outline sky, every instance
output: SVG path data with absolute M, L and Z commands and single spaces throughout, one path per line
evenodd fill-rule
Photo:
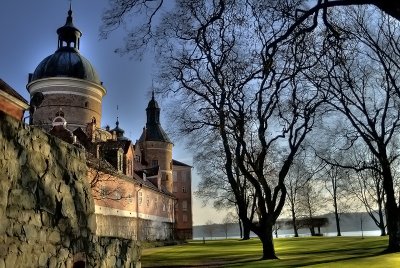
M 125 130 L 125 136 L 134 141 L 139 138 L 146 121 L 145 110 L 150 99 L 153 79 L 152 74 L 155 73 L 156 64 L 150 55 L 145 56 L 141 61 L 137 61 L 128 56 L 124 56 L 114 53 L 115 49 L 123 45 L 124 29 L 113 32 L 107 40 L 100 39 L 99 34 L 102 13 L 107 8 L 109 0 L 73 0 L 72 4 L 73 18 L 74 25 L 83 33 L 80 42 L 80 53 L 89 60 L 96 70 L 108 93 L 103 99 L 102 126 L 109 125 L 114 128 L 117 116 L 119 117 L 120 127 Z M 69 0 L 14 0 L 10 1 L 2 0 L 0 4 L 1 15 L 0 20 L 0 78 L 22 95 L 25 99 L 29 100 L 29 95 L 26 89 L 28 74 L 33 72 L 38 64 L 46 57 L 57 50 L 57 29 L 65 24 L 69 5 Z M 203 207 L 200 200 L 193 196 L 193 217 L 194 225 L 200 225 L 210 220 L 219 224 L 227 213 L 215 211 L 211 206 Z M 184 144 L 180 144 L 170 137 L 174 143 L 173 158 L 193 166 L 193 156 L 185 149 Z M 192 191 L 196 190 L 199 179 L 194 168 L 192 173 L 193 177 Z M 162 101 L 156 97 L 162 109 Z M 167 121 L 161 116 L 162 123 Z

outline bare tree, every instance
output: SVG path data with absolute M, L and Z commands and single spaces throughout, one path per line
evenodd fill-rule
M 110 33 L 122 26 L 127 30 L 127 34 L 124 47 L 115 51 L 123 54 L 128 53 L 135 53 L 141 58 L 146 48 L 151 47 L 159 36 L 156 25 L 161 21 L 160 16 L 164 15 L 166 9 L 170 9 L 180 5 L 185 4 L 184 0 L 167 1 L 161 0 L 110 0 L 109 8 L 103 13 L 103 23 L 100 30 L 100 37 L 107 38 Z M 332 26 L 330 22 L 329 14 L 330 9 L 340 6 L 360 6 L 367 5 L 374 6 L 379 10 L 383 11 L 397 19 L 400 19 L 400 4 L 396 1 L 366 0 L 327 0 L 305 1 L 293 0 L 264 6 L 260 5 L 260 8 L 271 9 L 275 9 L 274 4 L 279 7 L 273 11 L 282 12 L 283 16 L 292 17 L 291 23 L 287 25 L 278 38 L 270 43 L 268 49 L 275 47 L 300 30 L 302 32 L 310 32 L 317 28 L 318 24 L 322 22 L 331 31 L 335 34 L 337 33 Z M 142 23 L 131 25 L 126 24 L 133 16 Z M 221 0 L 219 4 L 228 5 L 230 2 Z
M 230 228 L 233 223 L 237 222 L 237 218 L 234 213 L 230 212 L 229 211 L 222 221 L 224 231 L 225 235 L 226 240 L 227 239 Z
M 368 160 L 374 168 L 368 169 L 355 173 L 354 172 L 350 175 L 353 177 L 350 183 L 349 188 L 349 192 L 355 196 L 363 205 L 366 211 L 371 218 L 374 222 L 381 232 L 381 236 L 386 236 L 385 206 L 385 194 L 383 188 L 383 180 L 380 172 L 375 171 L 379 170 L 379 166 L 376 160 L 372 158 L 372 160 Z M 365 154 L 363 155 L 368 155 L 367 149 L 364 150 L 358 149 Z
M 382 16 L 366 9 L 357 12 L 346 10 L 346 21 L 342 20 L 337 23 L 342 27 L 343 38 L 339 41 L 333 41 L 328 39 L 326 44 L 335 49 L 330 49 L 329 55 L 319 67 L 312 79 L 316 84 L 330 93 L 332 97 L 329 104 L 346 117 L 352 128 L 347 134 L 349 147 L 360 140 L 367 146 L 372 155 L 376 158 L 379 165 L 379 169 L 370 166 L 364 161 L 359 163 L 355 170 L 372 169 L 381 174 L 386 200 L 387 223 L 389 236 L 388 252 L 396 252 L 400 250 L 400 217 L 398 201 L 395 190 L 393 171 L 393 165 L 398 156 L 398 150 L 392 150 L 394 141 L 399 132 L 400 123 L 399 94 L 400 82 L 398 78 L 400 71 L 398 63 L 400 59 L 398 40 L 400 39 L 400 30 L 398 24 L 393 24 L 388 16 Z M 373 28 L 370 22 L 373 17 Z
M 161 18 L 161 26 L 144 32 L 156 35 L 159 52 L 163 59 L 160 79 L 169 84 L 164 87 L 181 94 L 177 96 L 181 113 L 177 121 L 181 123 L 180 128 L 183 133 L 197 133 L 206 129 L 218 132 L 226 157 L 224 165 L 227 177 L 238 205 L 241 220 L 250 226 L 263 242 L 263 258 L 276 258 L 271 235 L 272 226 L 281 212 L 286 196 L 284 181 L 295 156 L 307 133 L 311 131 L 314 121 L 314 113 L 320 103 L 321 95 L 319 83 L 314 88 L 301 79 L 300 70 L 309 69 L 314 63 L 315 58 L 307 51 L 310 47 L 304 40 L 313 36 L 303 34 L 314 30 L 319 20 L 319 10 L 322 10 L 322 18 L 329 32 L 337 38 L 338 32 L 328 20 L 328 7 L 351 4 L 373 4 L 379 2 L 351 1 L 317 1 L 315 9 L 298 14 L 301 1 L 269 2 L 247 1 L 243 3 L 219 1 L 196 2 L 183 0 L 178 2 L 174 9 Z M 239 168 L 240 172 L 253 187 L 258 219 L 253 221 L 248 218 L 246 206 L 235 179 L 235 165 Z M 276 177 L 263 173 L 267 159 L 272 156 L 272 145 L 277 144 L 287 148 L 281 156 L 280 165 L 276 165 Z M 151 2 L 145 1 L 121 1 L 122 10 L 118 9 L 106 18 L 120 23 L 124 15 Z M 129 35 L 143 42 L 138 45 L 127 46 L 125 52 L 140 49 L 140 44 L 148 44 L 140 35 Z M 154 1 L 155 6 L 150 13 L 150 23 L 162 3 Z
M 289 208 L 292 221 L 290 225 L 293 227 L 294 235 L 296 237 L 298 237 L 298 228 L 297 221 L 298 213 L 300 208 L 301 196 L 300 196 L 303 191 L 303 187 L 306 187 L 309 180 L 313 179 L 313 176 L 317 174 L 321 167 L 318 163 L 319 162 L 322 164 L 321 161 L 317 161 L 313 158 L 312 160 L 313 164 L 312 166 L 311 164 L 306 151 L 302 151 L 297 157 L 294 162 L 288 174 L 287 179 L 285 183 L 287 188 L 287 197 L 289 202 L 287 204 Z
M 340 201 L 346 197 L 343 195 L 344 191 L 344 180 L 349 179 L 344 169 L 337 166 L 330 166 L 325 169 L 324 176 L 325 189 L 327 190 L 330 195 L 332 199 L 334 211 L 336 227 L 337 232 L 337 236 L 341 236 L 340 219 L 340 209 L 339 205 Z
M 192 139 L 190 142 L 189 147 L 197 149 L 194 152 L 194 162 L 201 179 L 195 194 L 204 201 L 204 205 L 213 200 L 213 205 L 217 210 L 221 210 L 235 208 L 236 212 L 238 209 L 236 199 L 228 180 L 224 166 L 225 161 L 225 157 L 222 145 L 218 140 L 216 133 L 210 132 L 198 139 Z M 245 207 L 249 218 L 252 221 L 254 217 L 256 206 L 254 196 L 249 185 L 250 184 L 240 173 L 239 167 L 234 167 L 234 174 L 236 182 L 246 203 Z M 250 239 L 250 226 L 244 224 L 239 220 L 241 236 L 244 241 Z
M 208 220 L 205 224 L 204 227 L 204 231 L 207 236 L 212 240 L 213 239 L 213 235 L 216 229 L 216 226 L 212 220 Z
M 302 221 L 307 223 L 306 225 L 309 229 L 312 236 L 316 236 L 315 229 L 315 225 L 313 219 L 317 217 L 326 207 L 326 199 L 323 195 L 321 191 L 322 185 L 318 185 L 314 179 L 314 181 L 308 180 L 303 186 L 300 190 L 299 201 L 299 206 L 298 210 L 299 210 L 298 216 Z

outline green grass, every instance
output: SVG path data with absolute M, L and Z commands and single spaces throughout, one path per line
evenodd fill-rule
M 207 241 L 204 245 L 202 241 L 192 241 L 187 244 L 176 246 L 170 246 L 144 249 L 142 253 L 142 267 L 194 267 L 198 266 L 207 267 L 324 267 L 338 267 L 342 268 L 351 267 L 387 268 L 396 267 L 400 267 L 400 253 L 388 254 L 381 254 L 387 244 L 387 237 L 367 237 L 363 239 L 359 237 L 305 237 L 300 238 L 283 238 L 274 240 L 276 252 L 280 260 L 260 260 L 261 254 L 261 244 L 258 239 L 252 239 L 248 241 L 242 241 L 233 239 L 227 240 L 217 240 Z

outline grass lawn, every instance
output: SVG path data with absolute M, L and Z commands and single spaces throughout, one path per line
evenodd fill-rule
M 338 267 L 342 268 L 351 267 L 364 267 L 375 268 L 380 267 L 385 268 L 400 267 L 400 253 L 388 254 L 380 254 L 386 247 L 388 237 L 366 237 L 363 239 L 360 237 L 303 237 L 299 238 L 280 238 L 274 240 L 276 252 L 280 260 L 260 260 L 261 252 L 261 244 L 258 239 L 252 239 L 248 241 L 242 241 L 235 239 L 206 241 L 205 245 L 202 241 L 192 241 L 184 245 L 142 249 L 142 267 L 194 267 L 198 266 L 207 267 L 324 267 Z

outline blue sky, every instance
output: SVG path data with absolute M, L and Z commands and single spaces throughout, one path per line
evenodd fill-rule
M 145 109 L 150 98 L 155 63 L 150 55 L 145 56 L 142 61 L 136 61 L 127 56 L 120 56 L 113 51 L 123 44 L 124 33 L 122 28 L 115 32 L 106 40 L 99 40 L 99 28 L 101 24 L 101 16 L 108 4 L 108 0 L 84 0 L 72 2 L 73 18 L 74 25 L 83 32 L 80 45 L 80 53 L 89 60 L 95 68 L 107 91 L 107 95 L 103 98 L 103 107 L 102 126 L 109 125 L 114 128 L 117 115 L 119 116 L 120 125 L 125 131 L 125 135 L 134 141 L 139 138 L 146 120 Z M 38 64 L 47 56 L 55 52 L 57 48 L 57 28 L 64 25 L 69 7 L 69 0 L 13 0 L 0 2 L 1 15 L 0 20 L 1 45 L 0 54 L 0 77 L 29 101 L 29 95 L 26 89 L 28 74 L 33 72 Z M 193 197 L 193 210 L 194 224 L 203 224 L 209 219 L 219 223 L 226 213 L 219 213 L 209 208 L 202 208 L 199 201 Z M 191 154 L 184 150 L 184 145 L 175 142 L 173 158 L 191 165 L 193 164 Z M 197 187 L 198 179 L 193 169 L 193 190 Z M 156 97 L 162 109 L 163 101 Z M 162 118 L 163 123 L 167 121 Z

